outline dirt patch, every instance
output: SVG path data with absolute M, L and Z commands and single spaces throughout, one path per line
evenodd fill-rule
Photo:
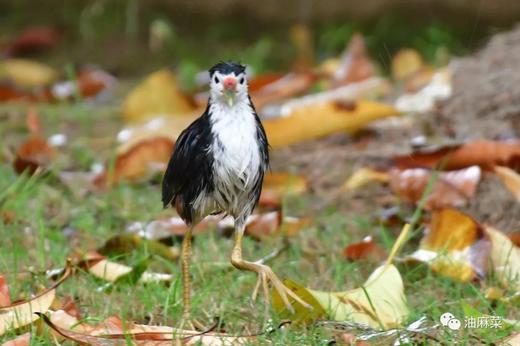
M 472 56 L 455 59 L 452 63 L 454 74 L 454 96 L 440 104 L 434 113 L 381 121 L 363 134 L 353 137 L 341 134 L 296 145 L 273 152 L 272 168 L 276 171 L 292 171 L 303 175 L 310 181 L 311 193 L 315 199 L 329 201 L 349 215 L 354 214 L 374 215 L 384 207 L 386 198 L 390 201 L 392 194 L 388 188 L 378 187 L 369 187 L 351 196 L 330 197 L 338 194 L 339 187 L 352 172 L 363 166 L 385 166 L 393 156 L 411 151 L 410 139 L 420 135 L 445 142 L 463 142 L 478 139 L 503 139 L 520 137 L 520 25 L 511 32 L 495 35 L 486 47 Z M 485 174 L 475 197 L 463 210 L 479 220 L 507 232 L 520 231 L 520 205 L 497 177 L 491 174 Z
M 520 137 L 520 25 L 513 30 L 508 32 L 495 35 L 481 51 L 472 56 L 456 59 L 451 63 L 454 73 L 452 97 L 441 104 L 437 113 L 439 124 L 448 129 L 448 134 L 458 140 L 462 141 L 479 138 L 492 139 L 500 139 L 516 137 Z

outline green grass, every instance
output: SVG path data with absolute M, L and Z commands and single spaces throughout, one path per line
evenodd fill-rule
M 113 136 L 121 126 L 115 108 L 107 107 L 89 108 L 83 105 L 58 105 L 37 107 L 46 133 L 66 132 L 69 140 L 48 174 L 30 177 L 16 175 L 7 159 L 0 164 L 0 210 L 15 212 L 16 218 L 12 224 L 0 223 L 0 272 L 9 281 L 12 299 L 22 299 L 53 283 L 43 275 L 45 270 L 63 267 L 68 256 L 74 252 L 96 249 L 112 236 L 124 233 L 127 225 L 135 221 L 151 221 L 162 215 L 173 215 L 172 211 L 162 212 L 159 180 L 139 183 L 123 183 L 103 193 L 96 193 L 81 197 L 59 182 L 55 175 L 62 169 L 85 171 L 96 161 L 108 161 L 113 152 Z M 280 277 L 289 278 L 308 287 L 328 291 L 342 291 L 361 286 L 378 264 L 366 262 L 347 262 L 341 257 L 342 249 L 349 243 L 361 240 L 367 233 L 375 236 L 389 250 L 401 227 L 387 228 L 372 221 L 373 210 L 367 205 L 365 214 L 352 215 L 343 213 L 333 207 L 315 217 L 313 224 L 290 240 L 290 248 L 269 263 Z M 79 272 L 58 288 L 58 297 L 72 296 L 76 299 L 85 320 L 91 322 L 100 321 L 112 315 L 120 316 L 123 320 L 174 326 L 178 323 L 181 312 L 180 272 L 177 264 L 159 257 L 145 246 L 125 256 L 118 256 L 113 259 L 132 266 L 149 257 L 149 270 L 170 273 L 177 278 L 170 284 L 140 284 L 120 283 L 108 290 L 99 290 L 106 284 L 84 272 Z M 231 334 L 258 333 L 265 329 L 264 304 L 262 298 L 253 303 L 250 298 L 256 279 L 255 275 L 215 264 L 228 263 L 232 240 L 209 231 L 195 237 L 193 249 L 193 315 L 210 326 L 217 315 Z M 519 302 L 509 305 L 498 302 L 490 303 L 483 296 L 484 289 L 495 284 L 491 278 L 480 283 L 463 284 L 435 275 L 426 266 L 400 267 L 411 313 L 408 323 L 425 316 L 434 323 L 447 310 L 460 317 L 464 314 L 461 302 L 466 301 L 481 313 L 519 319 Z M 329 329 L 313 326 L 291 326 L 260 337 L 258 344 L 271 340 L 273 344 L 296 345 L 327 345 L 334 335 Z M 23 126 L 26 106 L 7 106 L 0 109 L 0 133 L 7 148 L 16 146 L 26 136 Z M 282 245 L 282 239 L 275 237 L 259 243 L 249 238 L 244 239 L 245 259 L 257 259 L 263 257 Z M 310 193 L 298 198 L 289 198 L 285 203 L 290 215 L 306 215 L 315 197 Z M 456 340 L 465 340 L 468 345 L 476 341 L 466 334 L 459 335 L 445 330 L 436 336 L 448 344 Z M 476 335 L 482 342 L 492 342 L 504 336 L 504 332 Z M 53 344 L 52 338 L 47 334 L 33 340 L 34 345 Z M 412 251 L 417 245 L 418 235 L 405 246 L 404 253 Z M 269 315 L 275 325 L 280 321 L 272 310 Z M 10 339 L 14 333 L 0 337 L 0 342 Z M 22 280 L 20 273 L 29 273 Z M 317 250 L 310 255 L 308 248 Z

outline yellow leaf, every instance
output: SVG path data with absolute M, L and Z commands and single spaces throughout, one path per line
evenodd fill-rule
M 499 280 L 504 286 L 516 291 L 520 291 L 520 248 L 514 245 L 508 237 L 501 232 L 491 227 L 486 227 L 486 230 L 490 237 L 492 242 L 491 259 L 494 270 Z
M 342 186 L 342 190 L 346 192 L 356 190 L 374 181 L 381 182 L 388 182 L 390 178 L 388 172 L 377 171 L 374 169 L 363 167 L 352 174 Z
M 440 274 L 462 282 L 467 282 L 475 278 L 477 273 L 484 274 L 487 256 L 490 250 L 490 239 L 479 224 L 470 217 L 454 209 L 444 209 L 433 213 L 431 222 L 424 237 L 421 241 L 419 249 L 410 255 L 408 259 L 424 262 L 429 264 L 432 270 Z
M 19 86 L 24 87 L 36 87 L 48 85 L 56 79 L 57 73 L 49 66 L 34 61 L 22 59 L 9 59 L 0 63 L 0 78 L 7 78 Z
M 409 313 L 404 292 L 404 285 L 400 273 L 392 263 L 393 258 L 402 246 L 408 236 L 410 227 L 406 224 L 394 245 L 390 255 L 385 264 L 377 268 L 370 276 L 362 287 L 344 292 L 326 292 L 309 289 L 298 285 L 291 281 L 287 280 L 283 283 L 303 300 L 311 305 L 313 309 L 308 309 L 295 301 L 291 302 L 295 310 L 295 314 L 291 314 L 286 309 L 277 291 L 273 290 L 273 308 L 283 316 L 297 322 L 307 322 L 322 318 L 339 321 L 350 321 L 365 324 L 378 329 L 388 329 L 400 326 L 401 322 L 407 317 Z
M 344 132 L 353 133 L 370 123 L 376 120 L 386 117 L 399 114 L 394 107 L 380 103 L 365 101 L 359 101 L 348 104 L 344 104 L 337 102 L 328 102 L 312 104 L 301 107 L 295 107 L 288 116 L 265 120 L 264 125 L 271 148 L 277 148 L 307 140 L 314 139 L 335 133 Z
M 393 57 L 392 62 L 392 75 L 395 80 L 401 80 L 405 79 L 413 74 L 417 72 L 423 67 L 424 63 L 422 58 L 419 52 L 414 49 L 404 48 L 397 52 L 397 54 Z
M 282 194 L 300 194 L 306 191 L 308 187 L 308 183 L 304 177 L 297 175 L 288 173 L 276 172 L 270 172 L 265 175 L 263 183 L 263 188 L 275 192 Z
M 28 301 L 24 301 L 10 305 L 10 306 L 0 308 L 0 335 L 2 335 L 8 331 L 13 330 L 27 325 L 38 319 L 36 312 L 44 313 L 48 311 L 55 297 L 57 287 L 67 279 L 71 272 L 71 268 L 68 264 L 63 275 L 52 287 L 37 295 L 32 299 Z
M 177 84 L 175 76 L 167 70 L 161 70 L 150 75 L 128 95 L 122 106 L 123 119 L 127 122 L 138 122 L 159 116 L 164 116 L 180 115 L 189 113 L 195 109 L 186 96 L 182 93 Z
M 516 172 L 508 167 L 500 166 L 495 166 L 494 170 L 501 179 L 503 183 L 516 198 L 520 202 L 520 175 Z

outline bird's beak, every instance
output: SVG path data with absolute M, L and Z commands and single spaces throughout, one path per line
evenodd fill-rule
M 233 77 L 227 77 L 223 80 L 224 90 L 224 96 L 228 105 L 231 107 L 234 104 L 236 92 L 236 86 L 237 82 L 235 78 Z

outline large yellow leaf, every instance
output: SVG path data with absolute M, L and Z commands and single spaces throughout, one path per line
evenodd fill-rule
M 57 73 L 49 66 L 34 61 L 22 59 L 9 59 L 0 63 L 0 79 L 6 78 L 14 82 L 17 86 L 26 87 L 36 87 L 48 85 L 56 79 Z
M 336 102 L 327 102 L 311 104 L 301 107 L 295 107 L 288 116 L 265 120 L 264 125 L 270 145 L 274 148 L 277 148 L 307 140 L 313 139 L 340 132 L 345 132 L 352 133 L 362 128 L 371 122 L 388 116 L 397 115 L 398 111 L 393 107 L 385 104 L 367 101 L 359 101 L 347 104 Z
M 366 324 L 373 328 L 380 329 L 388 329 L 400 326 L 402 321 L 407 317 L 409 312 L 407 306 L 406 298 L 404 294 L 404 285 L 400 274 L 396 267 L 391 263 L 394 257 L 408 236 L 410 226 L 406 225 L 395 243 L 390 255 L 385 264 L 377 268 L 370 276 L 362 287 L 343 292 L 326 292 L 309 289 L 298 285 L 291 281 L 285 281 L 285 284 L 306 302 L 312 305 L 313 309 L 308 309 L 293 300 L 292 304 L 295 310 L 294 315 L 287 311 L 277 291 L 273 290 L 273 307 L 283 316 L 299 322 L 310 321 L 321 318 L 326 318 L 331 320 L 342 321 L 346 320 L 358 323 Z
M 13 330 L 27 325 L 38 319 L 38 316 L 34 314 L 38 312 L 44 313 L 48 311 L 55 297 L 57 287 L 67 279 L 71 272 L 71 268 L 68 264 L 63 275 L 53 286 L 37 295 L 29 301 L 22 301 L 9 306 L 0 308 L 0 335 L 3 335 L 6 331 Z
M 150 75 L 128 95 L 122 106 L 123 117 L 126 122 L 138 122 L 163 115 L 169 116 L 189 113 L 195 109 L 184 94 L 183 94 L 178 86 L 175 76 L 170 72 L 166 70 L 160 70 Z

